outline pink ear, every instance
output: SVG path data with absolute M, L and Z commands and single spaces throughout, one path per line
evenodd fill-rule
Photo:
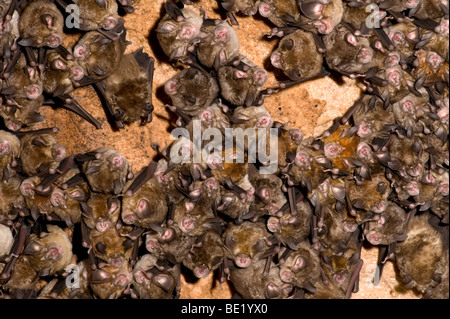
M 280 53 L 275 51 L 276 52 L 273 52 L 270 58 L 271 62 L 272 65 L 277 68 L 281 68 L 282 66 L 281 58 L 281 54 Z

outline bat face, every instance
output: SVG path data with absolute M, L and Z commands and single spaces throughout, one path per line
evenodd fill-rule
M 207 73 L 206 73 L 194 68 L 189 68 L 180 72 L 174 77 L 167 81 L 164 87 L 165 93 L 171 97 L 173 106 L 176 108 L 176 112 L 190 116 L 196 116 L 207 107 L 211 105 L 213 101 L 217 96 L 219 91 L 218 85 L 215 79 Z
M 273 66 L 282 70 L 291 80 L 295 81 L 301 78 L 307 78 L 318 75 L 322 68 L 323 58 L 314 45 L 314 39 L 312 34 L 301 30 L 297 31 L 284 37 L 280 42 L 277 49 L 271 55 L 270 59 Z
M 209 68 L 213 67 L 217 69 L 239 55 L 239 41 L 236 33 L 232 27 L 227 22 L 223 22 L 220 20 L 205 20 L 209 23 L 204 22 L 199 35 L 200 39 L 201 39 L 197 46 L 197 56 L 200 62 L 205 66 Z
M 37 0 L 29 3 L 20 15 L 19 26 L 19 31 L 22 39 L 19 44 L 24 46 L 45 47 L 56 48 L 62 43 L 63 37 L 63 32 L 64 18 L 54 3 L 46 0 Z
M 83 206 L 83 213 L 84 221 L 87 227 L 91 229 L 95 229 L 100 232 L 103 232 L 115 226 L 119 218 L 121 207 L 121 203 L 118 199 L 113 197 L 109 194 L 101 193 L 92 193 L 87 201 L 85 206 Z
M 92 272 L 90 278 L 90 287 L 96 296 L 101 299 L 116 299 L 123 295 L 126 290 L 127 292 L 132 281 L 132 276 L 130 263 L 126 262 L 119 268 L 111 266 L 106 266 L 100 269 L 97 269 Z
M 97 192 L 119 194 L 122 190 L 127 180 L 131 179 L 133 176 L 129 165 L 127 159 L 116 151 L 106 147 L 98 149 L 86 156 L 83 160 L 82 171 L 85 175 L 92 190 Z
M 267 219 L 267 227 L 269 231 L 277 235 L 277 236 L 282 243 L 291 248 L 296 248 L 298 244 L 305 240 L 311 232 L 311 224 L 312 208 L 310 204 L 307 200 L 303 200 L 296 204 L 296 214 L 290 213 L 285 213 L 282 217 L 272 216 Z
M 124 30 L 119 30 L 115 39 L 108 38 L 100 32 L 96 31 L 91 31 L 85 34 L 76 44 L 73 49 L 73 54 L 83 69 L 84 75 L 96 80 L 101 80 L 113 73 L 118 66 L 121 59 L 125 51 L 126 46 L 123 39 L 124 35 Z
M 123 56 L 120 61 L 118 68 L 102 82 L 104 86 L 105 98 L 111 110 L 117 121 L 130 123 L 135 121 L 141 119 L 144 124 L 151 121 L 153 108 L 152 99 L 152 83 L 154 59 L 149 57 L 142 49 Z
M 160 196 L 163 190 L 162 186 L 158 183 L 157 179 L 154 175 L 143 185 L 130 196 L 125 195 L 122 199 L 122 211 L 121 215 L 122 219 L 125 224 L 134 225 L 145 228 L 149 228 L 153 224 L 160 224 L 165 220 L 168 210 L 167 202 L 164 196 Z M 139 175 L 134 179 L 137 180 L 140 175 Z M 131 186 L 131 180 L 129 184 Z
M 320 279 L 320 264 L 319 253 L 315 250 L 312 247 L 306 240 L 298 244 L 298 249 L 294 251 L 289 255 L 284 263 L 280 267 L 280 277 L 283 282 L 305 289 L 311 292 L 315 292 L 315 285 Z
M 238 293 L 245 299 L 279 299 L 287 298 L 293 290 L 293 286 L 287 283 L 283 283 L 280 278 L 280 269 L 276 266 L 271 267 L 268 275 L 264 276 L 262 275 L 264 270 L 265 264 L 265 260 L 257 260 L 247 268 L 238 268 L 230 270 L 230 280 Z
M 21 140 L 21 153 L 22 171 L 29 176 L 35 175 L 35 174 L 48 172 L 53 174 L 60 163 L 66 156 L 66 150 L 62 145 L 58 144 L 54 136 L 54 135 L 47 133 L 41 134 L 26 134 Z
M 259 102 L 258 95 L 267 80 L 267 72 L 257 66 L 250 61 L 246 60 L 245 62 L 242 60 L 238 66 L 228 65 L 220 67 L 218 71 L 218 78 L 222 96 L 229 102 L 237 106 L 252 106 Z
M 64 58 L 61 54 L 55 51 L 49 51 L 47 54 L 45 79 L 43 85 L 44 91 L 55 96 L 66 96 L 76 89 L 76 87 L 80 86 L 79 81 L 84 78 L 84 70 L 78 62 L 77 60 Z
M 338 256 L 322 252 L 320 257 L 323 271 L 328 281 L 343 291 L 347 291 L 347 296 L 349 291 L 349 290 L 353 290 L 353 286 L 355 282 L 354 279 L 358 274 L 362 265 L 362 260 L 359 258 L 360 254 L 353 249 L 350 249 L 341 256 Z
M 227 257 L 233 260 L 235 265 L 240 268 L 247 268 L 258 259 L 258 255 L 261 255 L 267 247 L 264 239 L 270 236 L 266 229 L 266 226 L 262 223 L 255 223 L 246 221 L 239 225 L 229 225 L 222 235 L 226 249 Z
M 131 256 L 131 249 L 125 246 L 126 238 L 114 227 L 110 227 L 103 231 L 99 231 L 95 229 L 90 232 L 90 240 L 92 247 L 94 253 L 96 257 L 105 262 L 108 266 L 117 268 L 121 268 L 125 264 L 127 264 L 129 259 Z
M 369 220 L 365 226 L 364 234 L 369 242 L 374 245 L 388 245 L 394 242 L 396 242 L 403 238 L 406 226 L 406 212 L 399 206 L 393 203 L 389 203 L 386 209 L 383 213 L 375 215 L 373 222 Z
M 133 268 L 133 288 L 136 294 L 135 298 L 146 299 L 167 299 L 171 298 L 176 286 L 176 272 L 175 267 L 171 268 L 167 265 L 165 265 L 152 255 L 147 253 L 146 255 L 142 256 Z
M 178 9 L 176 14 L 171 12 L 166 14 L 159 23 L 156 31 L 157 33 L 157 38 L 164 53 L 172 60 L 178 59 L 179 60 L 186 58 L 189 52 L 193 50 L 193 46 L 198 40 L 198 38 L 203 21 L 202 17 L 197 14 L 188 8 Z
M 182 262 L 186 257 L 192 246 L 196 240 L 196 236 L 191 236 L 181 231 L 178 225 L 174 224 L 170 226 L 163 227 L 163 231 L 155 234 L 151 233 L 147 234 L 145 244 L 146 249 L 152 254 L 161 258 L 166 259 L 176 264 Z
M 226 10 L 230 12 L 242 12 L 244 15 L 251 16 L 256 14 L 258 10 L 259 0 L 224 0 L 222 1 L 221 2 L 221 6 Z
M 249 180 L 253 187 L 255 195 L 255 201 L 251 205 L 249 209 L 258 211 L 258 215 L 273 215 L 278 212 L 281 208 L 287 201 L 281 188 L 282 184 L 282 180 L 273 174 L 259 174 L 259 172 L 255 172 L 255 174 L 250 174 Z
M 1 104 L 0 114 L 4 119 L 5 124 L 7 128 L 13 131 L 19 130 L 22 126 L 31 124 L 42 121 L 43 117 L 37 112 L 44 102 L 43 91 L 43 74 L 39 68 L 28 66 L 25 56 L 21 56 L 20 51 L 16 51 L 17 60 L 11 61 L 12 71 L 8 76 L 8 82 L 2 90 L 5 94 L 4 96 L 5 102 Z
M 183 261 L 183 265 L 191 270 L 197 278 L 203 278 L 205 277 L 219 267 L 223 261 L 224 255 L 222 239 L 219 234 L 213 231 L 207 231 L 200 242 L 194 244 L 191 250 Z
M 282 1 L 280 0 L 264 0 L 266 1 L 261 1 L 258 7 L 259 14 L 264 17 L 269 19 L 272 23 L 279 27 L 281 27 L 290 24 L 295 24 L 301 21 L 301 17 L 300 10 L 295 0 Z
M 401 279 L 404 285 L 425 294 L 430 288 L 438 284 L 435 279 L 439 278 L 436 274 L 442 274 L 446 271 L 440 267 L 444 266 L 440 259 L 445 258 L 443 237 L 438 231 L 431 226 L 428 220 L 430 216 L 426 213 L 414 216 L 409 222 L 406 232 L 407 238 L 402 242 L 398 243 L 395 253 L 395 263 L 399 270 Z M 414 268 L 411 266 L 414 264 Z
M 28 239 L 23 253 L 28 256 L 31 267 L 42 276 L 54 275 L 55 273 L 62 272 L 66 266 L 70 264 L 72 260 L 72 244 L 69 237 L 65 231 L 55 225 L 47 225 L 48 233 L 42 233 L 39 235 L 31 234 Z
M 80 19 L 82 22 L 80 25 L 80 30 L 89 31 L 101 28 L 107 30 L 111 30 L 117 25 L 118 21 L 118 2 L 111 0 L 100 0 L 96 1 L 82 0 L 78 0 L 76 4 L 79 8 Z
M 327 53 L 325 56 L 327 63 L 330 67 L 344 74 L 348 74 L 353 77 L 356 74 L 364 74 L 372 67 L 377 66 L 378 57 L 374 56 L 378 53 L 372 49 L 369 40 L 364 37 L 357 37 L 350 32 L 343 25 L 337 25 L 331 33 L 327 34 L 322 38 L 327 49 Z

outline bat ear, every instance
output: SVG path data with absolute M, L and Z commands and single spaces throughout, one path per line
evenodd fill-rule
M 32 241 L 24 248 L 23 253 L 23 254 L 28 255 L 36 255 L 40 253 L 43 248 L 43 246 L 39 244 L 34 241 Z
M 106 245 L 102 242 L 98 242 L 95 246 L 98 252 L 100 252 L 102 254 L 106 254 Z
M 19 41 L 18 40 L 18 44 L 24 47 L 28 47 L 33 46 L 34 42 L 34 39 L 30 37 L 28 38 L 24 38 Z
M 226 238 L 225 239 L 225 246 L 231 250 L 236 246 L 236 242 L 235 241 L 232 237 L 231 234 L 227 234 Z
M 361 253 L 357 252 L 355 253 L 350 257 L 349 261 L 351 266 L 353 266 L 358 263 L 358 262 L 360 259 L 360 254 Z
M 92 275 L 91 280 L 92 283 L 95 284 L 101 284 L 107 282 L 111 279 L 111 275 L 107 272 L 103 270 L 99 269 L 96 269 Z
M 166 292 L 170 292 L 171 289 L 173 285 L 172 284 L 173 282 L 169 276 L 165 274 L 159 274 L 155 276 L 153 280 L 154 280 L 155 284 L 161 288 Z
M 281 289 L 276 285 L 272 283 L 269 283 L 266 287 L 265 294 L 266 298 L 271 299 L 273 299 L 279 297 L 281 294 Z
M 98 5 L 100 7 L 105 9 L 106 8 L 106 4 L 105 0 L 96 0 L 96 2 Z

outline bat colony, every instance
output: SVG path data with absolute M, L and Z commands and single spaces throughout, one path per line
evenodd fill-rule
M 180 272 L 190 271 L 199 279 L 216 270 L 221 282 L 228 281 L 241 298 L 348 298 L 359 289 L 359 273 L 362 267 L 361 250 L 363 243 L 379 246 L 379 278 L 386 260 L 393 261 L 402 285 L 432 299 L 449 298 L 449 50 L 449 6 L 447 0 L 219 0 L 227 20 L 210 19 L 197 13 L 200 2 L 166 0 L 154 39 L 171 62 L 185 68 L 165 83 L 164 90 L 173 103 L 166 107 L 177 116 L 176 125 L 191 130 L 194 119 L 202 122 L 202 129 L 251 128 L 278 128 L 278 170 L 273 174 L 260 174 L 259 168 L 269 163 L 223 162 L 221 156 L 212 156 L 199 163 L 173 163 L 169 150 L 179 145 L 185 156 L 192 156 L 192 141 L 181 138 L 163 150 L 142 170 L 134 174 L 125 156 L 107 147 L 72 155 L 54 139 L 59 129 L 23 130 L 44 119 L 39 110 L 44 104 L 71 110 L 99 129 L 101 125 L 70 94 L 79 87 L 93 85 L 104 101 L 108 119 L 118 131 L 128 123 L 140 121 L 142 125 L 152 122 L 152 85 L 155 60 L 140 49 L 125 55 L 127 44 L 125 22 L 118 13 L 130 15 L 135 10 L 131 0 L 0 0 L 0 252 L 0 298 L 177 298 L 180 294 Z M 273 120 L 264 106 L 264 98 L 300 83 L 332 73 L 358 79 L 367 86 L 365 94 L 319 138 L 304 138 L 300 130 Z M 240 15 L 260 15 L 275 27 L 266 36 L 281 38 L 269 61 L 289 79 L 266 89 L 267 72 L 239 53 L 239 41 L 234 29 Z M 63 47 L 65 8 L 76 3 L 80 13 L 79 26 L 80 40 L 71 48 Z M 65 284 L 75 261 L 80 277 L 76 289 Z M 224 154 L 247 156 L 247 151 L 234 148 Z M 36 285 L 42 278 L 47 283 L 44 287 Z M 367 20 L 373 6 L 376 16 Z

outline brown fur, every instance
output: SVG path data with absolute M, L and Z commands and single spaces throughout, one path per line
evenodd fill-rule
M 110 207 L 108 207 L 108 201 L 111 197 L 111 195 L 102 193 L 92 193 L 86 203 L 89 208 L 90 206 L 90 212 L 84 212 L 83 216 L 85 224 L 90 228 L 93 229 L 99 228 L 102 229 L 99 223 L 104 222 L 109 222 L 109 227 L 114 227 L 119 219 L 120 215 L 120 200 L 115 200 L 118 205 L 117 209 L 108 214 Z
M 84 174 L 89 168 L 96 167 L 100 167 L 98 172 L 86 175 L 88 182 L 92 190 L 96 192 L 109 193 L 117 194 L 121 192 L 128 178 L 131 169 L 125 157 L 121 156 L 124 162 L 123 167 L 117 168 L 111 163 L 112 158 L 120 154 L 113 149 L 107 147 L 103 147 L 96 150 L 95 152 L 100 158 L 87 162 L 83 163 L 82 168 Z
M 46 0 L 38 0 L 34 1 L 30 1 L 21 14 L 19 22 L 19 31 L 22 39 L 33 38 L 33 47 L 42 47 L 52 45 L 49 41 L 49 37 L 56 36 L 62 41 L 63 35 L 64 17 L 53 2 Z M 49 27 L 42 21 L 41 16 L 49 13 L 53 18 L 53 26 Z
M 275 294 L 274 298 L 286 298 L 293 287 L 289 284 L 283 283 L 280 278 L 279 274 L 280 270 L 278 267 L 274 266 L 270 268 L 270 273 L 266 276 L 262 276 L 265 265 L 265 260 L 257 260 L 248 267 L 246 268 L 240 268 L 232 269 L 230 273 L 230 280 L 238 294 L 244 299 L 268 299 L 267 292 L 269 285 L 273 285 L 275 289 L 277 289 L 279 293 Z
M 180 72 L 166 82 L 175 81 L 177 88 L 176 92 L 169 95 L 171 98 L 173 106 L 180 112 L 186 115 L 192 116 L 196 116 L 203 110 L 211 105 L 213 101 L 218 95 L 219 89 L 217 82 L 212 76 L 196 69 L 189 68 Z M 187 98 L 194 99 L 192 104 L 187 103 Z M 165 92 L 169 94 L 167 90 Z
M 124 264 L 126 264 L 131 256 L 132 251 L 131 249 L 125 250 L 124 244 L 126 240 L 126 237 L 121 235 L 118 230 L 114 227 L 110 227 L 103 232 L 101 232 L 96 229 L 91 230 L 90 235 L 90 240 L 95 256 L 103 260 L 110 266 L 116 267 L 120 267 Z M 104 252 L 99 251 L 98 244 L 102 244 L 106 247 Z
M 406 279 L 409 275 L 411 279 L 408 286 L 424 294 L 428 288 L 433 285 L 433 277 L 437 271 L 440 272 L 437 267 L 444 255 L 444 244 L 443 239 L 440 233 L 432 227 L 428 221 L 429 215 L 425 213 L 423 214 L 414 216 L 409 222 L 406 233 L 408 237 L 405 241 L 398 243 L 395 253 L 395 264 L 398 270 L 401 279 Z
M 212 272 L 220 266 L 223 260 L 224 255 L 223 244 L 220 236 L 217 232 L 213 231 L 209 231 L 205 233 L 205 236 L 201 242 L 193 245 L 190 251 L 187 256 L 183 261 L 183 265 L 191 270 L 194 274 L 194 275 L 198 276 L 196 269 L 198 267 L 205 267 L 208 269 L 203 273 L 201 278 Z
M 175 288 L 176 280 L 176 271 L 174 268 L 164 267 L 158 264 L 157 260 L 152 254 L 143 255 L 133 268 L 133 288 L 136 292 L 138 297 L 141 299 L 166 299 L 170 298 Z M 168 289 L 166 290 L 156 284 L 157 277 L 162 275 L 167 280 L 169 281 Z
M 198 38 L 203 21 L 202 17 L 201 17 L 193 11 L 185 7 L 182 12 L 185 19 L 179 22 L 174 20 L 167 13 L 159 22 L 156 36 L 164 53 L 169 57 L 180 59 L 186 58 L 188 53 L 188 49 L 194 39 Z M 183 27 L 189 24 L 195 26 L 195 29 L 191 38 L 187 39 L 180 38 L 179 36 Z M 165 29 L 167 25 L 170 26 L 171 31 L 160 31 Z
M 119 63 L 118 68 L 108 77 L 103 82 L 105 89 L 105 96 L 115 114 L 118 108 L 124 111 L 124 116 L 117 119 L 126 122 L 132 122 L 149 115 L 151 111 L 142 109 L 146 103 L 152 106 L 152 87 L 147 70 L 141 67 L 133 54 L 128 54 L 123 56 Z
M 104 27 L 104 23 L 106 18 L 111 17 L 117 20 L 118 16 L 118 5 L 116 1 L 112 0 L 103 0 L 106 4 L 105 8 L 100 7 L 95 1 L 89 0 L 78 0 L 77 5 L 79 8 L 80 15 L 80 19 L 84 22 L 80 23 L 80 29 L 86 31 L 93 30 Z
M 61 159 L 56 159 L 54 151 L 56 147 L 63 147 L 57 143 L 54 135 L 47 133 L 42 134 L 38 133 L 39 134 L 26 134 L 21 140 L 21 153 L 22 171 L 29 176 L 45 172 L 47 171 L 40 171 L 40 167 L 43 167 L 54 170 L 59 166 Z M 33 144 L 33 140 L 37 140 L 43 144 L 38 146 Z
M 239 40 L 235 31 L 227 22 L 221 22 L 217 19 L 218 25 L 203 25 L 200 33 L 201 41 L 197 47 L 197 58 L 203 65 L 209 68 L 218 66 L 215 62 L 218 58 L 220 61 L 220 65 L 223 65 L 239 55 Z M 228 40 L 224 43 L 214 42 L 214 33 L 217 28 L 225 28 L 228 32 Z M 224 59 L 216 57 L 220 54 L 221 49 L 225 53 Z
M 281 70 L 292 80 L 298 80 L 301 78 L 309 78 L 318 75 L 322 69 L 323 59 L 321 54 L 317 50 L 316 46 L 312 45 L 314 41 L 312 34 L 301 30 L 299 30 L 294 33 L 286 36 L 281 40 L 277 48 L 272 55 L 276 54 L 280 55 Z M 285 48 L 286 41 L 292 41 L 293 45 L 291 50 Z
M 30 264 L 37 273 L 44 268 L 49 267 L 49 275 L 53 275 L 63 271 L 67 265 L 69 265 L 72 261 L 72 244 L 67 233 L 58 226 L 49 224 L 47 227 L 49 233 L 41 236 L 35 234 L 31 234 L 28 238 L 27 245 L 33 242 L 40 245 L 43 248 L 36 254 L 30 255 L 28 257 Z M 46 257 L 49 249 L 57 247 L 61 250 L 59 259 L 53 260 Z
M 148 228 L 151 223 L 161 224 L 164 220 L 168 211 L 168 207 L 165 196 L 161 196 L 163 190 L 161 186 L 157 181 L 156 177 L 153 177 L 131 196 L 123 196 L 122 201 L 122 213 L 131 210 L 135 215 L 138 210 L 139 202 L 141 200 L 147 200 L 151 207 L 152 211 L 151 216 L 144 218 L 137 217 L 134 223 L 134 225 L 145 228 Z
M 125 52 L 126 46 L 120 37 L 116 40 L 107 42 L 103 44 L 100 42 L 107 39 L 106 37 L 97 31 L 91 31 L 83 35 L 74 48 L 75 51 L 78 45 L 85 45 L 88 49 L 90 53 L 88 57 L 84 59 L 78 59 L 78 63 L 83 67 L 84 74 L 96 80 L 101 80 L 112 74 L 118 67 L 121 58 Z M 106 74 L 96 74 L 93 70 L 98 67 L 102 69 Z

